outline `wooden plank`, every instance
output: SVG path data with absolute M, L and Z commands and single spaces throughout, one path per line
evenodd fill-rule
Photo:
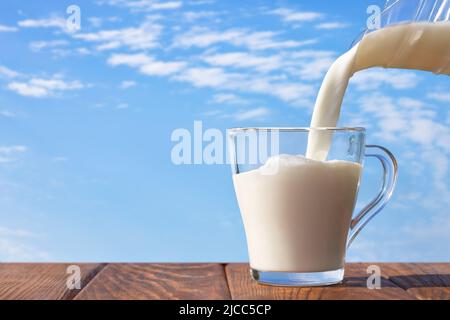
M 134 264 L 110 264 L 83 290 L 76 297 L 76 299 L 124 299 L 126 300 L 133 299 L 230 299 L 229 290 L 227 284 L 223 265 L 219 264 Z
M 379 264 L 382 269 L 382 272 L 388 276 L 391 281 L 419 299 L 435 299 L 450 300 L 450 264 L 440 263 L 387 263 L 385 264 Z
M 367 277 L 369 276 L 366 271 L 369 264 L 357 263 L 346 264 L 346 275 L 343 283 L 338 285 L 323 287 L 277 287 L 259 284 L 250 277 L 248 264 L 230 264 L 226 266 L 226 273 L 232 299 L 243 300 L 253 300 L 257 299 L 268 300 L 288 299 L 305 300 L 364 300 L 368 299 L 373 300 L 398 299 L 414 299 L 414 297 L 390 281 L 382 275 L 381 289 L 367 289 Z
M 66 286 L 67 279 L 71 275 L 67 273 L 67 267 L 73 264 L 40 264 L 18 263 L 4 263 L 0 265 L 0 300 L 17 300 L 21 299 L 30 300 L 45 300 L 72 299 L 80 290 L 75 289 L 71 290 Z M 100 264 L 75 264 L 80 267 L 81 275 L 81 288 L 86 285 L 104 265 Z
M 7 299 L 164 299 L 242 299 L 409 299 L 413 298 L 424 299 L 450 299 L 450 264 L 441 263 L 427 264 L 410 263 L 406 264 L 371 263 L 380 266 L 382 273 L 382 290 L 370 290 L 366 288 L 367 272 L 368 263 L 347 264 L 346 269 L 346 276 L 343 284 L 327 287 L 291 288 L 276 287 L 261 285 L 250 279 L 247 264 L 231 264 L 226 266 L 226 276 L 224 270 L 224 266 L 219 264 L 110 264 L 80 264 L 82 275 L 82 290 L 69 290 L 66 286 L 68 264 L 0 264 L 0 300 Z

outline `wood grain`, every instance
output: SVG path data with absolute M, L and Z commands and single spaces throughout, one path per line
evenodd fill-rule
M 92 280 L 90 284 L 76 296 L 76 299 L 123 299 L 127 300 L 134 299 L 138 300 L 149 299 L 230 299 L 230 296 L 227 284 L 223 265 L 219 264 L 110 264 Z
M 384 264 L 379 264 L 384 274 L 394 283 L 419 299 L 424 299 L 429 300 L 433 299 L 450 300 L 450 264 L 438 263 L 386 263 Z
M 385 277 L 382 277 L 381 289 L 368 289 L 366 283 L 368 275 L 366 272 L 368 264 L 358 263 L 347 264 L 345 278 L 342 284 L 325 287 L 276 287 L 265 285 L 261 285 L 251 279 L 249 272 L 249 266 L 246 264 L 230 264 L 226 266 L 226 273 L 232 299 L 243 300 L 253 300 L 257 299 L 272 300 L 290 299 L 303 300 L 385 300 L 414 299 L 414 297 Z
M 231 299 L 307 299 L 311 300 L 322 299 L 450 299 L 450 264 L 440 263 L 351 263 L 346 265 L 346 274 L 343 284 L 325 287 L 290 288 L 259 285 L 249 277 L 248 264 L 229 264 L 225 266 L 221 264 L 80 264 L 82 290 L 69 290 L 66 285 L 68 264 L 15 264 L 0 264 L 0 300 L 9 299 Z M 372 264 L 379 265 L 382 273 L 382 288 L 378 290 L 371 290 L 366 287 L 367 267 Z
M 71 290 L 67 288 L 66 282 L 70 274 L 67 273 L 67 267 L 72 264 L 39 264 L 17 263 L 8 263 L 4 264 L 0 264 L 0 300 L 43 300 L 72 299 L 80 290 L 75 289 Z M 80 267 L 81 275 L 81 288 L 86 285 L 104 265 L 100 264 L 75 264 Z

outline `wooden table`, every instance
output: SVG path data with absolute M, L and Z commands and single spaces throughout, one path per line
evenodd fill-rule
M 342 284 L 328 287 L 285 288 L 260 285 L 250 279 L 247 264 L 220 264 L 216 263 L 198 264 L 164 264 L 130 263 L 121 264 L 111 263 L 109 264 L 78 264 L 81 271 L 81 289 L 68 289 L 66 282 L 68 277 L 67 268 L 72 264 L 0 264 L 0 299 L 128 299 L 306 299 L 310 300 L 327 299 L 450 299 L 450 264 L 446 263 L 423 264 L 413 263 L 347 263 L 345 280 Z M 372 264 L 379 265 L 382 273 L 381 289 L 368 289 L 366 285 L 368 274 L 367 267 Z

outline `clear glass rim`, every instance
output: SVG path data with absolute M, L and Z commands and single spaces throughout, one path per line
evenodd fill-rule
M 247 132 L 248 131 L 270 131 L 293 132 L 301 132 L 322 131 L 329 131 L 352 132 L 360 132 L 364 133 L 366 130 L 362 127 L 236 127 L 227 129 L 228 134 Z

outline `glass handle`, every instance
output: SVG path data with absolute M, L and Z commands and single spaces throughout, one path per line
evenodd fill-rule
M 348 248 L 361 230 L 366 226 L 368 222 L 382 210 L 392 196 L 395 186 L 397 178 L 398 168 L 397 161 L 393 154 L 387 149 L 381 146 L 375 145 L 366 145 L 366 157 L 373 157 L 378 159 L 381 163 L 383 170 L 383 182 L 379 192 L 375 198 L 361 210 L 351 222 L 349 239 L 347 245 Z

